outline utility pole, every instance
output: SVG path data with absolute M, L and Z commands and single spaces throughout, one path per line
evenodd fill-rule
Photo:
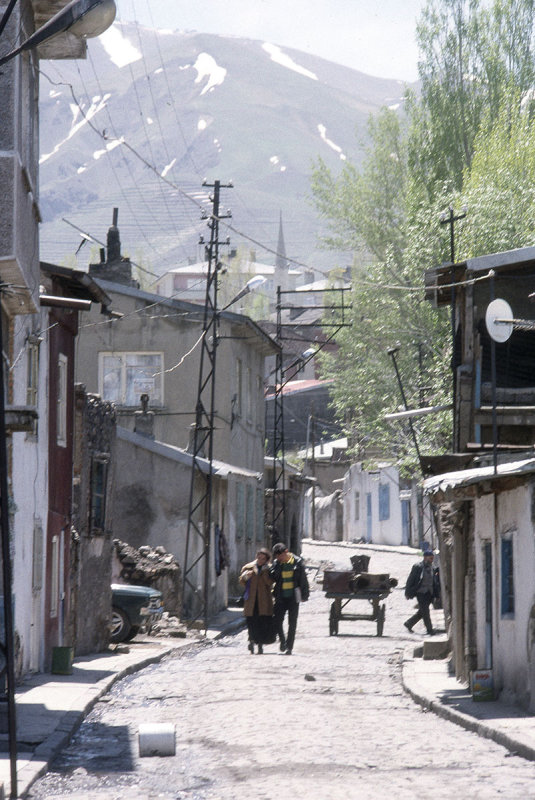
M 0 518 L 3 586 L 3 618 L 4 634 L 3 639 L 0 643 L 0 653 L 5 660 L 5 667 L 1 670 L 7 676 L 7 709 L 10 767 L 11 798 L 17 798 L 17 774 L 16 770 L 17 756 L 14 655 L 14 634 L 12 588 L 12 571 L 10 545 L 10 534 L 8 496 L 8 466 L 6 432 L 5 415 L 5 391 L 3 345 L 3 332 L 2 315 L 0 309 Z
M 286 540 L 286 514 L 285 469 L 284 410 L 284 387 L 289 380 L 284 378 L 283 355 L 283 327 L 295 327 L 292 322 L 282 322 L 282 311 L 287 310 L 308 310 L 311 306 L 282 305 L 282 297 L 299 294 L 301 299 L 303 294 L 295 290 L 283 290 L 277 286 L 277 317 L 276 340 L 280 347 L 276 358 L 273 427 L 273 455 L 274 473 L 272 515 L 272 540 L 273 544 L 280 540 Z M 314 341 L 314 349 L 303 361 L 303 367 L 320 350 L 332 341 L 341 329 L 351 324 L 347 317 L 351 307 L 344 298 L 350 290 L 349 286 L 329 289 L 314 290 L 314 294 L 320 294 L 332 297 L 333 301 L 320 305 L 315 305 L 315 310 L 328 311 L 333 321 L 322 322 L 321 328 L 335 328 L 334 332 L 321 342 Z M 280 460 L 280 472 L 276 471 Z
M 272 538 L 271 547 L 278 542 L 286 540 L 285 463 L 284 408 L 283 388 L 284 384 L 282 338 L 281 295 L 281 287 L 277 286 L 277 316 L 276 339 L 279 349 L 276 356 L 275 375 L 275 388 L 273 422 L 273 472 L 274 476 L 272 502 L 272 525 L 271 534 Z M 280 470 L 277 469 L 280 456 Z
M 450 257 L 451 267 L 450 282 L 451 286 L 450 290 L 451 294 L 451 328 L 452 350 L 452 390 L 453 412 L 453 427 L 452 452 L 455 452 L 456 445 L 455 429 L 457 382 L 455 356 L 456 344 L 456 313 L 455 304 L 456 300 L 455 285 L 455 244 L 454 227 L 456 222 L 466 217 L 467 211 L 465 207 L 460 214 L 454 214 L 453 206 L 449 206 L 448 215 L 444 213 L 440 215 L 440 225 L 449 225 L 450 229 Z
M 315 431 L 315 424 L 314 409 L 312 406 L 311 413 L 311 472 L 314 480 L 312 486 L 312 510 L 311 508 L 312 526 L 311 537 L 314 541 L 316 537 L 316 513 L 315 506 L 316 492 L 315 459 L 315 446 L 316 442 Z
M 219 220 L 232 216 L 229 211 L 226 215 L 220 215 L 220 188 L 232 188 L 232 184 L 222 186 L 218 180 L 214 184 L 202 183 L 212 189 L 212 212 L 207 223 L 210 230 L 210 242 L 205 248 L 207 264 L 206 289 L 203 316 L 203 335 L 201 345 L 195 424 L 194 430 L 188 518 L 184 564 L 182 605 L 183 613 L 191 623 L 202 617 L 206 632 L 208 626 L 209 606 L 211 530 L 212 526 L 213 452 L 215 406 L 215 384 L 219 321 L 217 305 L 219 275 L 221 268 L 219 260 Z M 189 606 L 188 588 L 197 602 L 197 609 Z M 203 577 L 201 586 L 198 579 L 201 569 Z

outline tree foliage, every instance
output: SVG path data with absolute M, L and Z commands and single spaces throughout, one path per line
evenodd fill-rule
M 456 259 L 532 244 L 535 215 L 535 126 L 530 92 L 535 79 L 533 36 L 534 0 L 497 0 L 488 8 L 478 0 L 428 0 L 417 29 L 420 54 L 421 95 L 407 94 L 405 118 L 385 109 L 369 123 L 369 142 L 362 171 L 347 163 L 337 177 L 320 160 L 313 169 L 312 184 L 317 206 L 331 228 L 325 246 L 351 251 L 355 255 L 352 324 L 338 335 L 339 353 L 322 357 L 324 376 L 334 378 L 333 403 L 358 447 L 378 446 L 382 452 L 394 453 L 401 462 L 415 457 L 409 432 L 401 423 L 385 423 L 384 414 L 403 404 L 393 362 L 386 350 L 400 344 L 396 357 L 408 406 L 447 403 L 451 398 L 451 335 L 449 313 L 436 311 L 424 297 L 423 271 L 449 259 L 448 228 L 439 225 L 439 214 L 450 206 L 468 205 L 468 215 L 456 228 Z M 451 441 L 451 420 L 447 413 L 423 418 L 416 425 L 421 451 L 444 451 Z M 357 259 L 356 253 L 368 253 L 367 259 Z

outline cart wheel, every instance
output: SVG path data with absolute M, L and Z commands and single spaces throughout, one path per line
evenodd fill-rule
M 377 621 L 377 636 L 382 637 L 385 618 L 386 611 L 386 607 L 383 603 L 383 605 L 379 606 L 378 610 Z
M 338 634 L 338 617 L 336 611 L 336 604 L 337 603 L 333 602 L 330 607 L 329 626 L 329 634 L 332 636 Z

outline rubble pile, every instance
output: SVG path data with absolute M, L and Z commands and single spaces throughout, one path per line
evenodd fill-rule
M 137 549 L 122 541 L 114 538 L 114 564 L 112 572 L 118 580 L 131 585 L 142 585 L 154 588 L 162 592 L 162 600 L 165 610 L 171 614 L 180 617 L 181 605 L 181 569 L 174 556 L 166 551 L 162 546 L 153 548 L 147 545 L 141 547 Z

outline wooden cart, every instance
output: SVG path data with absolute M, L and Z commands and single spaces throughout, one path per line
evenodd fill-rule
M 326 597 L 334 600 L 330 606 L 329 623 L 329 635 L 338 635 L 339 621 L 375 621 L 377 625 L 377 636 L 382 636 L 386 610 L 385 604 L 380 602 L 389 595 L 392 588 L 397 585 L 397 580 L 388 574 L 371 574 L 366 571 L 359 573 L 352 571 L 339 571 L 325 570 L 323 576 L 323 587 Z M 368 602 L 371 606 L 371 613 L 342 613 L 348 604 L 355 600 Z
M 329 621 L 329 634 L 332 636 L 338 634 L 339 626 L 339 621 L 358 621 L 362 620 L 369 621 L 376 621 L 377 629 L 377 636 L 382 637 L 386 611 L 386 605 L 380 603 L 390 594 L 390 590 L 384 590 L 372 590 L 347 593 L 335 592 L 326 592 L 326 597 L 334 599 L 330 606 Z M 351 602 L 356 600 L 367 601 L 371 604 L 371 613 L 365 614 L 361 613 L 357 614 L 343 613 L 343 609 Z

